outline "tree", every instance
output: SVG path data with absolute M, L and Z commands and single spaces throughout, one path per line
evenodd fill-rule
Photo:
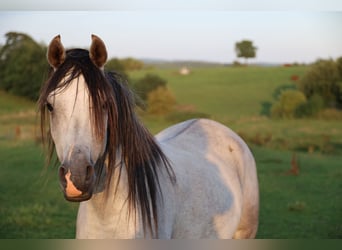
M 295 115 L 297 117 L 311 117 L 315 115 L 319 112 L 324 108 L 324 102 L 323 98 L 319 95 L 318 94 L 314 94 L 306 101 L 308 102 L 303 103 L 296 108 Z
M 339 75 L 339 80 L 342 81 L 342 57 L 340 57 L 336 60 L 337 66 L 337 67 Z
M 0 51 L 0 88 L 13 94 L 27 97 L 30 99 L 35 100 L 38 98 L 39 90 L 49 68 L 45 58 L 46 52 L 46 48 L 43 46 L 35 42 L 32 38 L 25 34 L 13 32 L 6 33 L 6 42 Z
M 163 86 L 161 86 L 147 94 L 149 95 L 148 96 L 147 101 L 148 107 L 147 109 L 148 113 L 156 115 L 164 115 L 169 113 L 173 110 L 176 103 L 176 100 L 172 92 L 167 88 Z
M 147 74 L 142 78 L 137 81 L 133 84 L 133 88 L 136 93 L 143 101 L 147 101 L 148 95 L 151 92 L 159 87 L 166 87 L 167 81 L 157 75 L 151 74 Z
M 307 102 L 305 95 L 301 92 L 297 90 L 286 90 L 281 93 L 277 102 L 273 104 L 272 108 L 271 109 L 271 115 L 272 117 L 283 118 L 294 118 L 296 113 L 296 109 L 301 105 L 302 105 Z
M 120 60 L 121 59 L 115 58 L 111 58 L 105 65 L 105 70 L 108 71 L 114 71 L 118 73 L 123 77 L 128 80 L 128 75 L 124 66 Z
M 121 64 L 124 66 L 125 70 L 129 71 L 140 70 L 144 67 L 144 63 L 143 62 L 133 58 L 128 57 L 130 58 L 125 58 L 120 60 Z
M 336 108 L 342 108 L 342 77 L 341 72 L 339 68 L 342 68 L 340 58 L 337 62 L 330 60 L 320 60 L 315 63 L 311 66 L 307 72 L 301 79 L 299 83 L 299 88 L 305 95 L 309 99 L 314 95 L 318 95 L 322 97 L 325 103 L 325 107 Z
M 253 42 L 248 40 L 244 40 L 240 42 L 237 42 L 235 45 L 235 51 L 237 55 L 238 58 L 242 58 L 241 57 L 246 59 L 246 66 L 248 58 L 252 58 L 256 57 L 256 52 L 257 48 L 253 46 Z

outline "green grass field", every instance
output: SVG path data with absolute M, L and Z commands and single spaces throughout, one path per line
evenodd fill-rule
M 262 102 L 268 101 L 272 101 L 272 94 L 278 86 L 291 84 L 291 75 L 302 75 L 305 70 L 305 67 L 281 68 L 240 67 L 236 68 L 221 67 L 219 68 L 197 69 L 192 70 L 191 74 L 187 76 L 182 76 L 174 69 L 138 71 L 132 74 L 132 79 L 140 77 L 147 73 L 155 73 L 168 80 L 168 85 L 177 97 L 177 101 L 181 104 L 187 104 L 194 105 L 197 109 L 201 111 L 223 119 L 235 119 L 246 116 L 254 116 L 259 115 Z
M 327 238 L 342 238 L 342 164 L 342 130 L 341 121 L 311 120 L 272 120 L 260 115 L 262 101 L 273 101 L 272 95 L 279 86 L 291 84 L 290 75 L 303 75 L 306 67 L 280 68 L 220 68 L 194 69 L 189 76 L 180 76 L 175 69 L 161 69 L 138 71 L 131 74 L 132 79 L 141 77 L 148 72 L 155 73 L 168 80 L 169 87 L 174 93 L 180 105 L 190 106 L 197 111 L 205 113 L 231 127 L 247 140 L 255 156 L 257 162 L 260 190 L 260 222 L 257 238 L 304 238 L 308 239 Z M 44 169 L 44 154 L 36 136 L 37 122 L 34 103 L 0 92 L 0 238 L 73 238 L 75 233 L 75 224 L 78 204 L 66 202 L 59 188 L 56 169 Z M 143 120 L 154 134 L 172 123 L 163 117 L 143 116 Z M 288 175 L 293 152 L 297 152 L 300 169 L 299 176 Z

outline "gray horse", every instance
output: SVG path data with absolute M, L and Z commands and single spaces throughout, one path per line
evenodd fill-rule
M 205 119 L 194 119 L 177 124 L 164 130 L 154 137 L 148 131 L 139 120 L 134 111 L 134 102 L 130 91 L 125 83 L 116 73 L 104 71 L 103 67 L 107 59 L 107 53 L 105 45 L 99 37 L 92 35 L 92 43 L 89 51 L 81 49 L 65 50 L 58 35 L 53 39 L 48 48 L 48 61 L 54 70 L 42 88 L 39 101 L 42 123 L 42 133 L 52 139 L 49 147 L 51 152 L 56 151 L 60 163 L 59 176 L 61 187 L 67 200 L 80 202 L 77 220 L 76 238 L 83 238 L 212 238 L 255 238 L 258 226 L 259 194 L 255 161 L 248 147 L 240 137 L 228 128 L 214 121 Z M 49 132 L 45 130 L 47 121 L 49 125 Z

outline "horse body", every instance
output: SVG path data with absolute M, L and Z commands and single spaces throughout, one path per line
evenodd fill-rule
M 162 202 L 159 203 L 160 218 L 160 224 L 158 231 L 158 238 L 245 238 L 254 237 L 257 229 L 258 201 L 258 187 L 256 181 L 256 171 L 253 158 L 249 150 L 242 140 L 231 130 L 216 122 L 204 119 L 190 120 L 173 126 L 159 133 L 156 138 L 164 152 L 171 161 L 177 180 L 176 186 L 172 184 L 165 173 L 161 173 Z M 127 195 L 127 185 L 123 179 L 119 186 L 119 196 L 103 205 L 102 194 L 97 194 L 90 200 L 80 204 L 77 223 L 77 238 L 136 238 L 144 237 L 141 221 L 127 218 L 127 206 L 125 202 Z M 244 220 L 249 223 L 243 224 Z M 138 219 L 139 214 L 135 214 Z
M 203 119 L 197 119 L 184 122 L 162 131 L 157 137 L 168 157 L 174 161 L 175 171 L 177 177 L 176 194 L 177 205 L 173 236 L 177 238 L 246 238 L 255 237 L 258 221 L 258 188 L 255 163 L 252 155 L 246 144 L 232 130 L 214 121 Z M 243 223 L 248 220 L 248 225 Z
M 44 135 L 44 123 L 48 114 L 50 124 L 51 150 L 55 148 L 60 162 L 59 175 L 62 190 L 67 200 L 80 202 L 77 219 L 76 238 L 165 238 L 253 238 L 257 232 L 259 202 L 258 183 L 254 158 L 244 141 L 230 129 L 216 122 L 205 119 L 196 119 L 183 122 L 168 128 L 153 137 L 139 121 L 134 112 L 134 108 L 128 89 L 116 79 L 113 74 L 106 73 L 102 70 L 107 57 L 105 45 L 98 37 L 92 36 L 93 41 L 89 52 L 81 49 L 65 51 L 58 36 L 51 41 L 48 50 L 48 61 L 55 71 L 42 89 L 39 103 L 42 114 L 42 131 Z

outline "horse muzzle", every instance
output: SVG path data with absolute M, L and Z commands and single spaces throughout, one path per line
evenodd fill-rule
M 59 169 L 59 176 L 61 187 L 63 191 L 65 199 L 69 201 L 78 202 L 89 200 L 92 196 L 95 183 L 94 167 L 89 165 L 85 167 L 81 168 L 75 170 L 70 167 L 69 168 L 63 165 Z

